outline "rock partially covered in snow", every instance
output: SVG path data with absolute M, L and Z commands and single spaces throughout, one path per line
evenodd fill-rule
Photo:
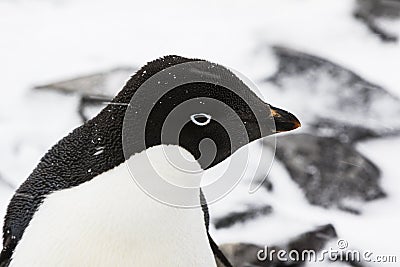
M 274 51 L 279 61 L 278 70 L 272 77 L 268 78 L 266 86 L 270 85 L 268 98 L 276 97 L 276 102 L 288 109 L 298 116 L 304 126 L 311 125 L 318 126 L 319 122 L 329 120 L 329 125 L 323 125 L 335 131 L 339 128 L 353 126 L 359 131 L 366 132 L 370 135 L 377 136 L 400 133 L 400 100 L 379 86 L 367 81 L 350 70 L 324 59 L 304 53 L 282 47 L 275 47 Z M 271 89 L 275 88 L 277 92 Z
M 378 167 L 352 147 L 334 138 L 313 136 L 309 134 L 294 134 L 277 138 L 277 143 L 276 156 L 286 167 L 292 178 L 301 188 L 304 192 L 307 199 L 311 204 L 327 207 L 335 207 L 356 213 L 360 213 L 356 205 L 361 202 L 373 200 L 386 196 L 379 184 L 380 176 L 380 171 Z
M 135 68 L 127 67 L 119 67 L 113 69 L 69 79 L 56 82 L 44 85 L 36 86 L 35 89 L 41 89 L 54 90 L 67 93 L 77 93 L 81 95 L 88 96 L 115 96 L 121 89 L 127 80 L 134 74 Z
M 231 262 L 233 266 L 238 267 L 261 266 L 266 267 L 291 266 L 303 266 L 306 259 L 302 259 L 299 257 L 299 261 L 283 261 L 278 259 L 277 254 L 278 250 L 283 250 L 288 253 L 291 251 L 297 251 L 301 255 L 302 252 L 306 250 L 311 250 L 317 252 L 322 250 L 328 242 L 337 237 L 336 231 L 332 225 L 328 224 L 317 228 L 317 229 L 301 234 L 285 244 L 281 245 L 269 245 L 266 243 L 264 247 L 259 245 L 245 243 L 225 244 L 220 247 L 223 252 Z M 269 253 L 273 250 L 277 253 Z M 265 255 L 266 250 L 269 255 Z M 257 258 L 260 256 L 261 260 Z M 285 256 L 289 259 L 288 255 Z
M 380 37 L 382 41 L 391 42 L 395 42 L 398 40 L 398 36 L 396 34 L 392 33 L 385 28 L 379 20 L 380 18 L 391 19 L 395 19 L 400 17 L 400 0 L 358 0 L 354 14 L 354 16 L 364 22 L 371 32 L 375 34 Z
M 65 93 L 76 93 L 80 95 L 81 99 L 78 112 L 83 122 L 88 120 L 96 115 L 122 88 L 128 79 L 132 76 L 136 69 L 129 67 L 119 67 L 109 70 L 78 77 L 35 87 L 35 89 L 40 89 L 53 90 Z
M 356 8 L 357 8 L 357 12 L 368 14 L 371 16 L 378 17 L 383 17 L 381 16 L 395 18 L 400 17 L 400 1 L 398 0 L 358 0 Z
M 328 119 L 319 120 L 309 125 L 310 129 L 309 129 L 314 135 L 330 137 L 333 137 L 338 139 L 344 143 L 350 143 L 350 144 L 355 142 L 367 140 L 367 139 L 380 137 L 380 135 L 376 132 L 374 130 L 350 124 L 343 123 L 339 123 Z

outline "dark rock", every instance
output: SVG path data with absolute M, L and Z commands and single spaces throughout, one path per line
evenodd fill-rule
M 301 234 L 301 235 L 290 242 L 287 246 L 288 250 L 294 250 L 299 251 L 310 250 L 319 251 L 323 249 L 328 241 L 334 239 L 332 238 L 337 238 L 337 234 L 333 225 L 329 224 L 328 225 L 320 226 L 315 230 Z
M 246 243 L 235 243 L 233 244 L 224 244 L 220 246 L 220 249 L 229 260 L 233 266 L 238 267 L 262 266 L 276 266 L 276 264 L 270 261 L 260 262 L 257 258 L 257 253 L 264 248 L 257 245 Z M 222 265 L 218 264 L 217 267 L 225 267 Z
M 225 228 L 229 227 L 237 223 L 243 223 L 252 219 L 272 213 L 272 207 L 268 205 L 260 207 L 252 207 L 245 211 L 239 212 L 232 212 L 228 214 L 221 218 L 216 219 L 214 220 L 214 224 L 216 229 Z
M 394 34 L 389 32 L 379 25 L 378 18 L 382 17 L 394 19 L 400 17 L 400 0 L 358 0 L 354 14 L 355 17 L 365 23 L 372 33 L 376 34 L 382 41 L 389 42 L 395 42 L 398 40 L 398 36 Z
M 308 201 L 312 204 L 327 207 L 335 207 L 358 214 L 359 210 L 352 206 L 351 202 L 369 201 L 385 197 L 385 194 L 379 185 L 380 171 L 374 164 L 351 146 L 334 138 L 326 137 L 319 137 L 308 134 L 295 134 L 277 138 L 277 143 L 276 156 L 286 167 L 292 178 L 303 190 Z
M 400 99 L 390 94 L 383 88 L 367 81 L 353 72 L 343 67 L 321 58 L 282 47 L 275 47 L 274 51 L 279 61 L 278 70 L 273 76 L 266 80 L 278 87 L 280 100 L 291 99 L 297 96 L 305 102 L 303 104 L 296 102 L 292 109 L 298 116 L 304 126 L 313 126 L 312 132 L 316 127 L 335 131 L 343 137 L 347 137 L 349 141 L 371 137 L 400 134 Z M 283 103 L 290 110 L 292 103 Z
M 243 243 L 238 243 L 234 244 L 225 244 L 219 247 L 235 267 L 261 266 L 265 267 L 304 266 L 305 260 L 300 258 L 295 261 L 280 261 L 277 257 L 276 253 L 272 254 L 272 259 L 268 255 L 265 260 L 260 261 L 257 257 L 259 251 L 266 251 L 266 247 L 262 247 L 258 245 Z M 317 252 L 322 250 L 329 241 L 337 237 L 336 231 L 331 224 L 319 227 L 312 231 L 304 233 L 283 245 L 273 245 L 271 246 L 267 245 L 269 254 L 274 250 L 276 251 L 283 250 L 288 253 L 293 250 L 297 251 L 300 256 L 303 251 L 310 250 L 314 251 L 317 256 Z M 288 255 L 285 256 L 289 259 Z M 261 254 L 263 257 L 265 254 Z

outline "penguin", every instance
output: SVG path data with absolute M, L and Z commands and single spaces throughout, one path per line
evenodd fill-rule
M 44 155 L 35 169 L 16 191 L 8 206 L 3 229 L 3 248 L 0 255 L 0 267 L 109 266 L 198 266 L 203 267 L 217 266 L 215 256 L 228 267 L 230 263 L 222 254 L 208 232 L 209 216 L 204 194 L 197 187 L 188 197 L 194 203 L 199 204 L 199 208 L 183 208 L 167 204 L 152 197 L 133 179 L 128 164 L 144 182 L 154 179 L 147 172 L 146 158 L 151 157 L 157 164 L 156 168 L 172 180 L 186 181 L 187 177 L 171 166 L 164 156 L 165 151 L 177 151 L 192 162 L 197 169 L 204 172 L 230 157 L 236 151 L 249 143 L 275 133 L 293 130 L 300 126 L 300 122 L 293 114 L 265 103 L 231 70 L 208 61 L 171 55 L 149 62 L 135 73 L 111 102 L 95 117 L 74 130 L 55 145 Z M 179 138 L 162 138 L 161 131 L 169 113 L 181 104 L 202 97 L 217 101 L 232 109 L 245 127 L 234 132 L 248 140 L 232 144 L 227 141 L 227 132 L 217 121 L 217 117 L 222 120 L 229 115 L 214 110 L 206 105 L 192 105 L 196 110 L 185 109 L 178 114 L 187 121 L 179 131 Z M 192 71 L 210 79 L 206 82 L 190 81 L 172 88 L 156 102 L 152 102 L 151 111 L 145 119 L 140 117 L 141 109 L 146 108 L 145 101 L 152 89 L 139 90 L 158 74 L 168 72 L 169 68 L 197 62 L 208 64 L 206 68 Z M 123 136 L 128 114 L 139 114 L 136 120 L 146 120 L 142 129 L 134 128 L 127 138 Z M 212 159 L 203 158 L 200 143 L 206 137 L 214 142 L 216 150 Z M 265 116 L 274 121 L 274 125 L 263 130 L 256 122 L 256 117 L 253 110 L 265 112 Z M 138 135 L 143 135 L 144 142 L 124 148 L 126 141 L 135 143 Z M 230 79 L 237 93 L 223 86 L 222 79 Z M 156 87 L 165 81 L 159 81 L 151 86 Z M 134 97 L 139 98 L 135 105 L 131 103 Z M 211 72 L 216 67 L 220 72 Z

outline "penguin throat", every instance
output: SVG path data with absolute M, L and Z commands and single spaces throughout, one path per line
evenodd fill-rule
M 201 180 L 204 174 L 204 171 L 191 153 L 179 146 L 175 145 L 157 145 L 130 157 L 126 162 L 126 164 L 130 172 L 133 179 L 140 185 L 146 185 L 149 181 L 143 181 L 143 179 L 152 179 L 151 184 L 153 187 L 166 185 L 165 189 L 170 187 L 168 186 L 183 188 L 195 188 L 200 189 Z

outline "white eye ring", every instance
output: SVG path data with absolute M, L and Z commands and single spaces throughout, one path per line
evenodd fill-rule
M 200 126 L 204 126 L 210 123 L 211 119 L 211 116 L 207 114 L 203 113 L 197 113 L 199 114 L 194 114 L 190 116 L 191 119 L 193 123 Z M 203 121 L 199 121 L 200 117 L 201 119 L 205 118 L 207 120 Z

